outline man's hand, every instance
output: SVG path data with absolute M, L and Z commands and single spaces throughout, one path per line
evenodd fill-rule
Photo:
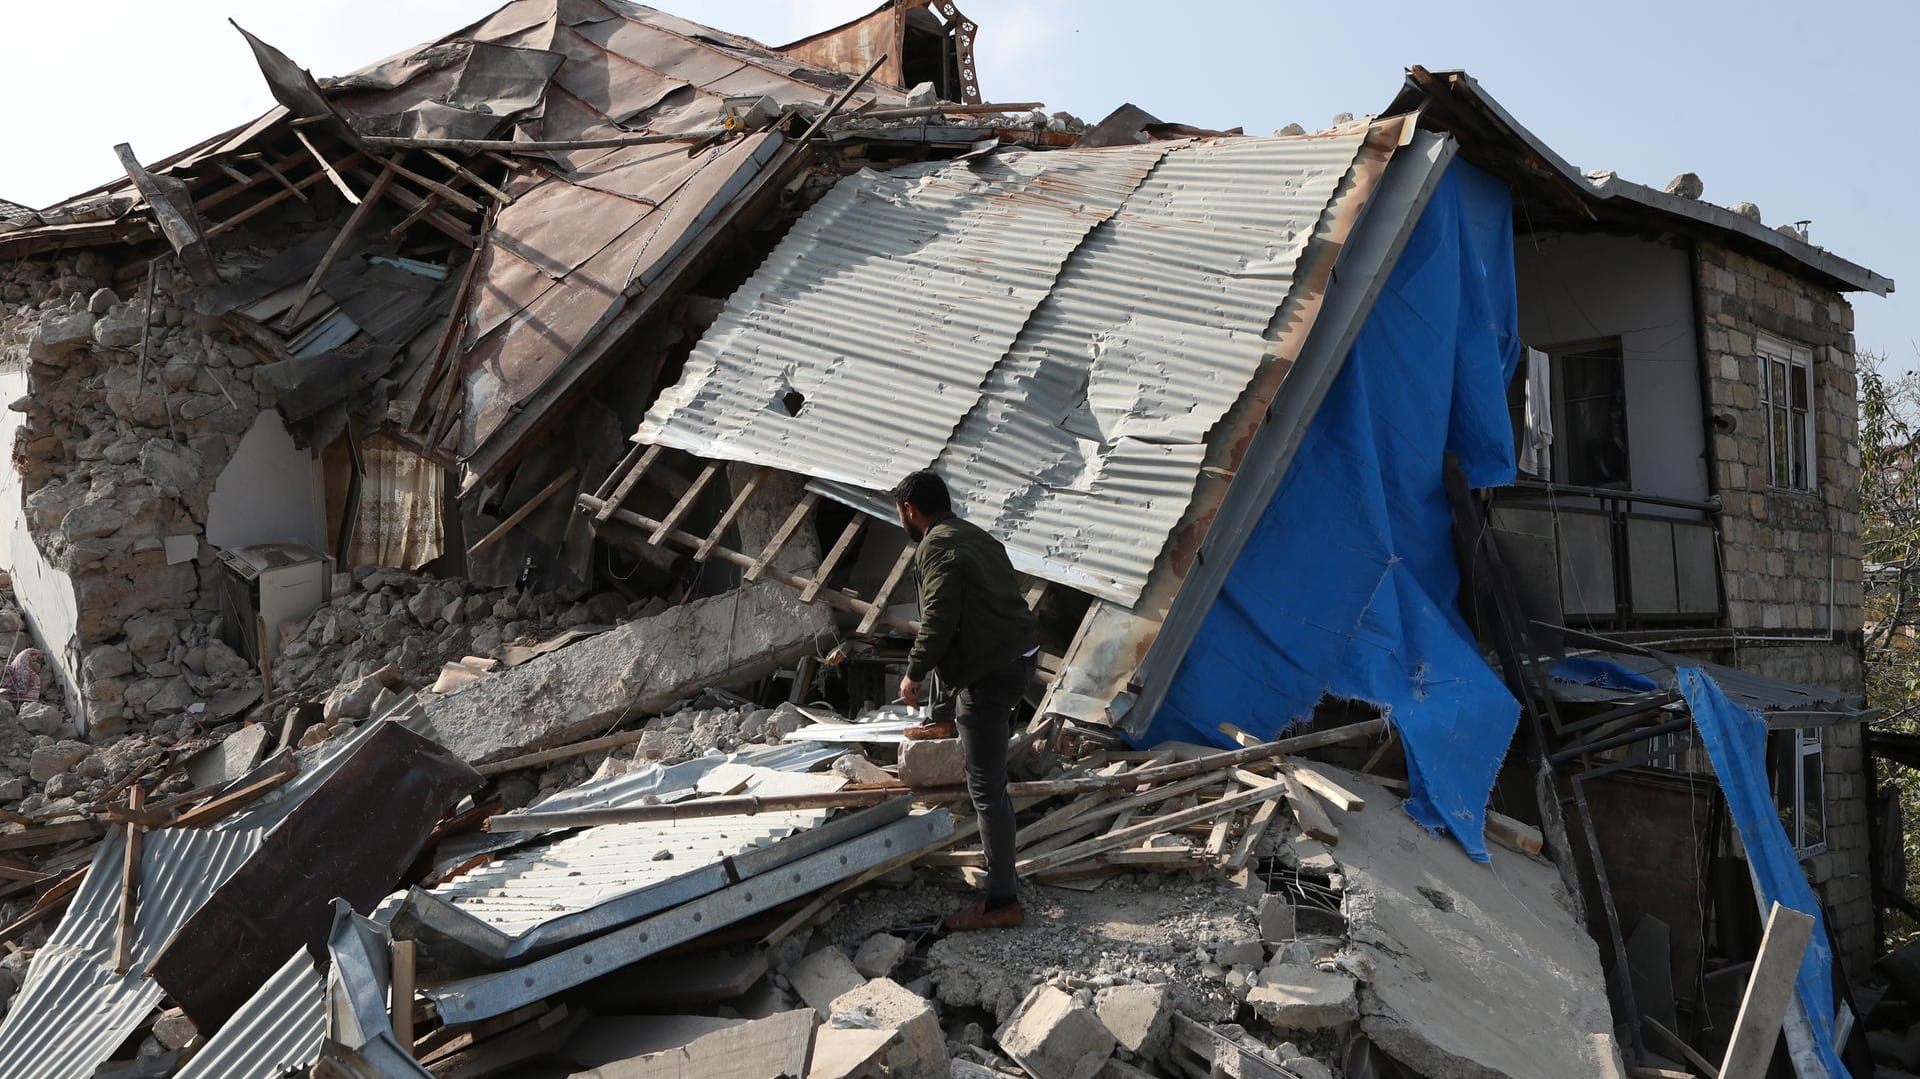
M 906 705 L 911 708 L 920 706 L 919 695 L 923 682 L 916 681 L 907 676 L 903 675 L 899 684 L 900 696 Z

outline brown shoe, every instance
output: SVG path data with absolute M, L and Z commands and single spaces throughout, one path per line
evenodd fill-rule
M 1018 901 L 988 910 L 983 902 L 961 911 L 946 915 L 942 920 L 943 927 L 950 931 L 966 931 L 986 929 L 1009 929 L 1021 925 L 1024 920 L 1024 907 Z
M 922 740 L 949 739 L 957 737 L 957 723 L 952 720 L 934 720 L 905 728 L 904 735 L 908 740 Z

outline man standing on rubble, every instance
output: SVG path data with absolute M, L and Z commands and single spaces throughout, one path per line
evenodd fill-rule
M 1008 789 L 1007 754 L 1014 712 L 1034 673 L 1038 631 L 1004 547 L 986 531 L 954 515 L 945 481 L 929 469 L 909 474 L 892 492 L 903 528 L 919 545 L 915 558 L 921 622 L 899 690 L 908 706 L 919 706 L 924 681 L 932 671 L 959 693 L 954 719 L 931 721 L 906 730 L 909 739 L 960 738 L 966 766 L 968 792 L 981 827 L 987 868 L 986 892 L 982 903 L 942 919 L 949 931 L 1014 927 L 1025 919 L 1014 868 L 1016 825 Z

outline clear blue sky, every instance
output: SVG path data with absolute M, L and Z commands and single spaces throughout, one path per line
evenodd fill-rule
M 979 55 L 983 90 L 993 100 L 1040 100 L 1093 120 L 1129 100 L 1167 120 L 1263 133 L 1291 122 L 1320 128 L 1338 112 L 1369 113 L 1391 100 L 1406 65 L 1466 68 L 1524 124 L 1582 169 L 1605 168 L 1656 187 L 1681 170 L 1700 173 L 1710 202 L 1755 201 L 1769 225 L 1811 218 L 1813 241 L 1899 281 L 1904 291 L 1888 299 L 1855 295 L 1858 346 L 1888 354 L 1900 368 L 1920 367 L 1920 273 L 1909 254 L 1920 240 L 1913 193 L 1920 152 L 1900 121 L 1914 41 L 1920 38 L 1920 5 L 1890 1 L 1553 4 L 1487 1 L 1447 5 L 1386 0 L 1363 6 L 1271 0 L 1108 0 L 961 0 L 981 28 Z M 321 75 L 337 74 L 453 30 L 498 6 L 487 0 L 316 0 L 298 5 L 202 0 L 101 0 L 81 10 L 56 3 L 9 3 L 0 88 L 7 140 L 0 152 L 0 197 L 40 206 L 118 175 L 111 145 L 129 140 L 143 159 L 154 159 L 260 112 L 271 102 L 228 14 Z M 667 10 L 733 32 L 778 44 L 872 9 L 879 0 L 667 0 Z

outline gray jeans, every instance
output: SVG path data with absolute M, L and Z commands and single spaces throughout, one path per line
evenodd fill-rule
M 986 898 L 991 904 L 1017 899 L 1019 887 L 1015 871 L 1015 817 L 1008 791 L 1007 755 L 1014 712 L 1033 675 L 1034 661 L 1029 657 L 1019 657 L 959 690 L 955 717 L 966 763 L 969 796 L 980 824 L 987 867 Z

